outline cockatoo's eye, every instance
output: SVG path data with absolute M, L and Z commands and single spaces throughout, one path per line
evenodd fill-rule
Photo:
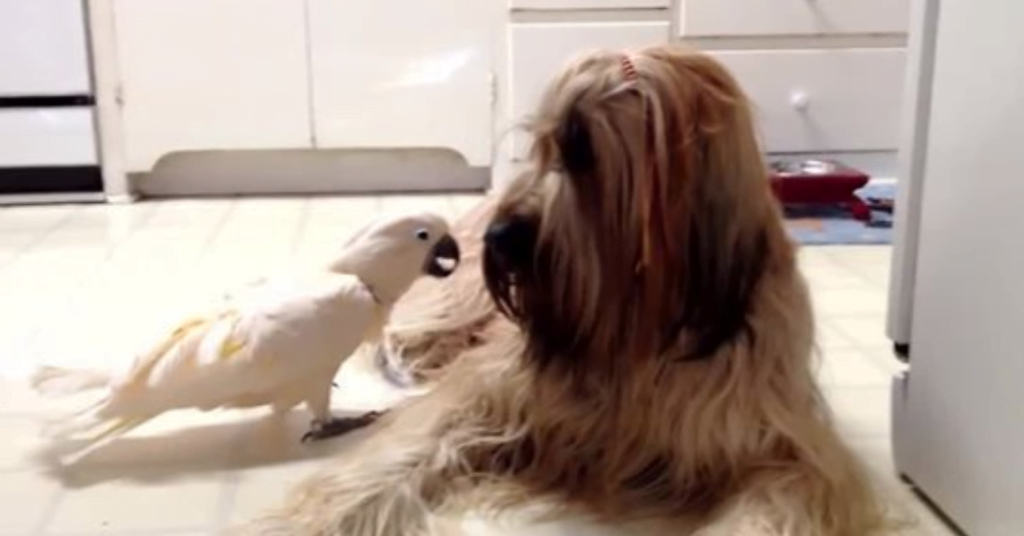
M 430 238 L 430 234 L 428 230 L 424 229 L 420 229 L 416 231 L 415 235 L 418 240 L 424 241 L 428 241 Z

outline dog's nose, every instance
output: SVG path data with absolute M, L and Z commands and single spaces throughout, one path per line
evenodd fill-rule
M 515 219 L 495 221 L 488 225 L 484 235 L 484 242 L 487 249 L 505 261 L 515 261 L 528 258 L 532 253 L 534 239 L 532 226 L 526 222 Z

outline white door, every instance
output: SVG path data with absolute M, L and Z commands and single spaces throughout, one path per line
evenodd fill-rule
M 148 171 L 159 158 L 171 152 L 190 150 L 309 148 L 311 144 L 304 2 L 296 0 L 116 0 L 115 9 L 119 62 L 123 88 L 124 137 L 128 172 Z
M 1024 3 L 944 0 L 939 13 L 929 128 L 917 134 L 927 140 L 910 353 L 910 370 L 898 448 L 907 453 L 902 470 L 968 534 L 980 536 L 1019 536 L 1024 528 L 1024 275 L 1024 210 L 1024 181 L 1021 176 L 1021 142 L 1024 138 L 1024 36 L 1019 27 L 1024 17 Z
M 489 0 L 377 0 L 370 2 L 346 0 L 309 0 L 310 48 L 315 140 L 318 148 L 421 148 L 455 150 L 472 166 L 490 166 L 492 153 L 492 76 L 496 41 L 501 30 L 501 3 Z

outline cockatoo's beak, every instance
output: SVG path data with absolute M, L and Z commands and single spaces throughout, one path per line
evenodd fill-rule
M 449 276 L 455 271 L 459 264 L 460 260 L 460 248 L 454 238 L 450 235 L 446 234 L 434 245 L 429 254 L 423 267 L 423 272 L 428 275 L 439 278 L 444 278 Z

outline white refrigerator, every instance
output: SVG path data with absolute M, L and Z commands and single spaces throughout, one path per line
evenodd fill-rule
M 914 0 L 903 138 L 888 333 L 909 366 L 893 383 L 893 445 L 897 470 L 965 533 L 972 536 L 1021 536 L 1024 532 L 1024 26 L 1024 3 L 1019 0 Z

